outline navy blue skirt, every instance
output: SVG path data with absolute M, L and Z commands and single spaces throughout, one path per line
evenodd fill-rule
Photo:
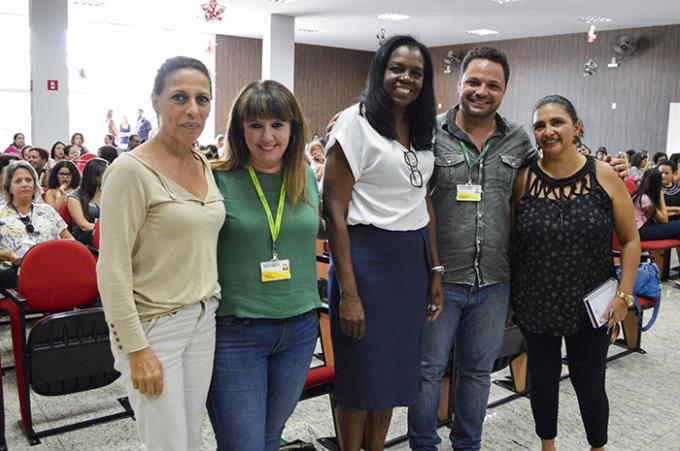
M 366 318 L 366 333 L 362 340 L 350 339 L 339 330 L 339 286 L 334 274 L 332 259 L 329 271 L 329 300 L 335 367 L 334 398 L 339 405 L 360 409 L 375 410 L 412 405 L 415 401 L 420 379 L 421 341 L 426 315 L 430 269 L 429 244 L 427 228 L 414 231 L 399 232 L 388 231 L 371 226 L 349 226 L 352 265 Z

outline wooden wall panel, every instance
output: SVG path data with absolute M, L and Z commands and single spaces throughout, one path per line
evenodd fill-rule
M 573 102 L 584 123 L 586 134 L 585 142 L 594 149 L 604 144 L 611 153 L 624 149 L 647 149 L 652 153 L 665 150 L 667 133 L 669 102 L 680 101 L 680 25 L 599 32 L 595 44 L 586 44 L 586 33 L 483 43 L 498 48 L 507 54 L 511 68 L 510 83 L 500 110 L 501 114 L 513 120 L 523 122 L 529 127 L 534 104 L 540 97 L 550 94 L 562 94 Z M 435 88 L 438 101 L 442 104 L 441 112 L 457 102 L 458 67 L 449 75 L 443 75 L 443 59 L 448 49 L 466 51 L 476 45 L 434 47 L 432 51 L 436 69 Z M 623 33 L 642 40 L 638 53 L 622 61 L 617 69 L 606 68 L 612 56 L 611 45 Z M 590 77 L 583 77 L 583 65 L 590 57 L 599 64 L 599 73 Z M 618 105 L 615 111 L 610 107 L 614 101 Z
M 295 49 L 295 93 L 300 103 L 308 123 L 310 135 L 315 132 L 323 133 L 328 120 L 336 113 L 355 102 L 363 88 L 372 56 L 372 52 L 296 44 Z M 235 98 L 243 87 L 251 81 L 260 79 L 262 47 L 261 40 L 217 35 L 216 73 L 216 100 L 215 107 L 216 133 L 224 130 L 229 111 Z

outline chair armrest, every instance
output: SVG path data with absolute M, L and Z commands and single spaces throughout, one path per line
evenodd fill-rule
M 17 303 L 25 303 L 28 301 L 15 289 L 11 289 L 7 288 L 9 289 L 0 289 L 0 294 L 1 292 L 4 297 L 8 298 Z

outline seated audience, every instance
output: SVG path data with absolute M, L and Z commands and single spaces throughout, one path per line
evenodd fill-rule
M 67 146 L 66 146 L 64 151 L 66 160 L 76 163 L 77 163 L 81 155 L 79 146 L 69 145 Z
M 138 135 L 134 134 L 133 134 L 131 135 L 130 135 L 128 140 L 127 149 L 125 150 L 129 151 L 133 150 L 141 144 L 141 139 Z
M 661 192 L 663 193 L 669 217 L 670 220 L 680 219 L 680 183 L 675 182 L 674 178 L 677 171 L 677 166 L 672 160 L 664 160 L 659 163 L 658 168 L 662 176 L 662 183 Z
M 585 156 L 591 155 L 592 153 L 591 149 L 589 147 L 582 143 L 581 143 L 577 145 L 577 148 L 578 152 Z
M 77 132 L 72 135 L 71 140 L 71 142 L 70 140 L 72 146 L 76 146 L 74 147 L 79 151 L 80 155 L 87 153 L 87 149 L 84 145 L 84 136 L 81 132 Z
M 99 148 L 98 151 L 98 157 L 106 160 L 110 165 L 118 156 L 118 149 L 114 146 L 107 145 Z
M 680 173 L 679 175 L 680 168 L 677 167 L 680 165 L 680 153 L 675 153 L 670 155 L 669 160 L 670 161 L 671 161 L 675 164 L 677 169 L 676 170 L 674 174 L 673 181 L 677 183 L 678 182 L 680 182 Z
M 28 160 L 30 150 L 33 148 L 31 145 L 26 145 L 21 149 L 20 154 L 20 156 L 22 160 Z
M 46 167 L 49 160 L 49 153 L 46 149 L 38 147 L 34 147 L 28 152 L 28 156 L 27 160 L 36 171 L 38 173 L 40 185 L 43 186 L 47 186 L 47 180 L 48 168 Z
M 20 133 L 16 133 L 13 137 L 12 143 L 4 150 L 3 154 L 14 155 L 21 155 L 21 150 L 25 145 L 25 138 L 24 134 Z
M 648 164 L 648 159 L 647 155 L 643 152 L 635 152 L 630 159 L 630 172 L 631 176 L 637 177 L 641 177 L 647 168 Z
M 323 144 L 319 141 L 315 141 L 309 144 L 310 154 L 310 165 L 314 172 L 317 182 L 320 182 L 323 176 L 325 159 L 324 154 L 324 148 Z
M 662 186 L 662 174 L 657 168 L 653 168 L 644 173 L 639 186 L 633 195 L 633 200 L 635 215 L 635 221 L 642 241 L 654 240 L 673 239 L 680 238 L 680 221 L 669 221 L 669 216 L 665 201 L 664 195 L 661 190 Z
M 64 221 L 53 208 L 45 204 L 37 203 L 41 192 L 36 171 L 27 161 L 17 161 L 9 166 L 6 177 L 3 182 L 3 193 L 7 201 L 6 205 L 0 206 L 0 260 L 7 270 L 0 272 L 0 288 L 15 288 L 17 280 L 17 269 L 23 257 L 29 248 L 38 243 L 59 238 L 72 239 Z
M 116 148 L 117 146 L 116 140 L 114 135 L 110 134 L 106 134 L 104 138 L 104 146 L 110 146 Z
M 600 161 L 605 161 L 608 154 L 608 153 L 605 147 L 599 147 L 596 153 L 596 159 Z
M 9 165 L 14 161 L 21 160 L 18 156 L 14 154 L 4 154 L 0 156 L 0 205 L 4 205 L 6 203 L 4 195 L 1 188 L 3 185 L 4 181 Z
M 75 164 L 67 160 L 62 160 L 54 165 L 50 173 L 48 180 L 48 189 L 45 194 L 45 203 L 51 206 L 58 212 L 66 201 L 67 196 L 72 192 L 79 187 L 81 176 Z
M 652 159 L 655 166 L 659 166 L 657 165 L 662 161 L 668 160 L 668 157 L 666 153 L 662 152 L 657 152 L 653 157 Z
M 72 233 L 75 239 L 86 245 L 92 244 L 93 231 L 96 223 L 100 215 L 100 207 L 102 178 L 104 173 L 108 166 L 108 162 L 100 158 L 94 158 L 87 162 L 84 168 L 80 187 L 72 193 L 68 195 L 67 200 L 68 209 L 73 221 Z
M 53 144 L 50 153 L 50 157 L 52 166 L 57 163 L 65 159 L 66 157 L 65 148 L 66 150 L 66 146 L 62 141 L 58 141 Z

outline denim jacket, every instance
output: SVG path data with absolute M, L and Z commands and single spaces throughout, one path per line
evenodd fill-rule
M 459 105 L 438 117 L 434 148 L 435 158 L 434 174 L 431 182 L 433 206 L 437 222 L 438 251 L 441 263 L 445 268 L 443 282 L 450 283 L 484 286 L 510 280 L 509 252 L 511 207 L 510 200 L 515 177 L 519 169 L 537 157 L 537 153 L 522 125 L 508 121 L 496 114 L 497 129 L 489 139 L 491 143 L 484 160 L 469 171 L 460 144 L 464 141 L 474 157 L 479 156 L 479 151 L 466 134 L 454 124 Z M 473 184 L 482 185 L 482 202 L 456 201 L 457 185 L 467 183 L 469 176 Z

